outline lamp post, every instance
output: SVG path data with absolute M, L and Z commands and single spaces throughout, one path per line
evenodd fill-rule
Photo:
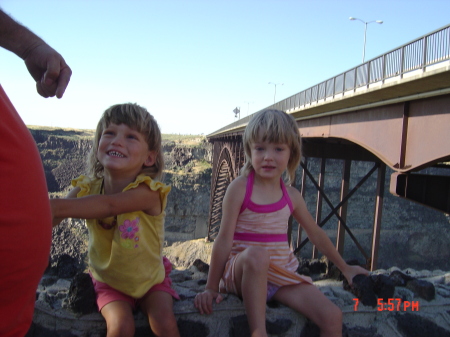
M 365 57 L 366 39 L 366 37 L 367 25 L 374 22 L 380 24 L 381 24 L 384 22 L 380 20 L 375 20 L 367 22 L 364 21 L 358 18 L 350 17 L 349 16 L 349 20 L 357 20 L 361 22 L 365 25 L 364 32 L 364 43 L 363 50 L 362 63 L 364 63 Z
M 249 113 L 249 106 L 251 103 L 255 103 L 252 101 L 246 101 L 243 103 L 247 103 L 248 107 L 247 112 L 247 117 Z
M 274 86 L 274 103 L 275 105 L 276 91 L 276 86 L 279 85 L 284 85 L 284 83 L 278 83 L 270 82 L 267 84 L 273 84 Z

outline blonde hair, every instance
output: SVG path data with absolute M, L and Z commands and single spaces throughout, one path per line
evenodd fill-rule
M 111 123 L 118 124 L 124 124 L 142 134 L 147 142 L 149 151 L 155 151 L 155 164 L 149 167 L 143 166 L 141 173 L 149 176 L 153 179 L 162 179 L 164 166 L 164 157 L 163 157 L 161 133 L 158 124 L 154 118 L 145 108 L 133 103 L 127 103 L 114 105 L 107 109 L 103 114 L 97 126 L 92 148 L 88 156 L 87 165 L 88 174 L 92 177 L 98 178 L 102 178 L 104 173 L 104 168 L 97 158 L 97 153 L 100 139 L 103 132 Z
M 287 184 L 293 184 L 295 177 L 295 172 L 301 160 L 301 138 L 297 124 L 295 120 L 291 115 L 279 110 L 265 110 L 255 114 L 250 120 L 244 131 L 243 138 L 243 143 L 245 155 L 245 163 L 240 173 L 246 176 L 254 169 L 251 162 L 251 144 L 260 141 L 266 141 L 271 143 L 288 144 L 290 151 L 290 155 L 286 171 L 287 179 Z

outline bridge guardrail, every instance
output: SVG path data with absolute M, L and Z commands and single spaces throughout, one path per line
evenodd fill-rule
M 450 24 L 370 60 L 349 70 L 342 73 L 267 107 L 261 110 L 272 109 L 276 109 L 286 111 L 298 109 L 309 104 L 316 103 L 349 91 L 364 87 L 368 88 L 371 84 L 389 79 L 398 76 L 401 78 L 407 73 L 420 69 L 424 71 L 430 66 L 445 61 L 450 60 Z M 237 128 L 246 124 L 251 117 L 251 115 L 226 126 L 214 132 L 213 134 L 219 134 L 224 131 Z

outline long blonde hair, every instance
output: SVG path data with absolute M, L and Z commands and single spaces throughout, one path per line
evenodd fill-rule
M 259 112 L 252 117 L 245 129 L 243 136 L 243 142 L 245 154 L 245 163 L 240 174 L 247 176 L 253 168 L 251 161 L 251 144 L 260 141 L 266 141 L 272 143 L 288 144 L 290 150 L 290 155 L 286 171 L 287 179 L 287 184 L 293 184 L 295 177 L 295 172 L 301 160 L 301 138 L 297 124 L 294 118 L 290 115 L 282 111 L 270 109 Z
M 104 130 L 112 123 L 119 125 L 124 124 L 142 134 L 145 138 L 150 151 L 154 151 L 156 155 L 155 160 L 155 164 L 149 167 L 143 166 L 141 173 L 149 176 L 153 179 L 161 179 L 163 175 L 164 164 L 164 160 L 162 148 L 162 139 L 159 127 L 155 119 L 145 108 L 133 103 L 126 103 L 112 106 L 105 111 L 98 123 L 91 151 L 88 156 L 87 165 L 88 174 L 92 177 L 98 178 L 102 178 L 104 173 L 104 168 L 98 160 L 97 155 L 98 147 L 101 136 Z

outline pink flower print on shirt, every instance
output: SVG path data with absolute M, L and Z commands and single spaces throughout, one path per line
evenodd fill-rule
M 136 236 L 135 235 L 139 230 L 138 223 L 139 225 L 139 218 L 137 217 L 136 219 L 132 220 L 128 220 L 128 219 L 124 221 L 123 225 L 119 226 L 119 229 L 121 233 L 121 238 L 126 239 L 132 239 Z

